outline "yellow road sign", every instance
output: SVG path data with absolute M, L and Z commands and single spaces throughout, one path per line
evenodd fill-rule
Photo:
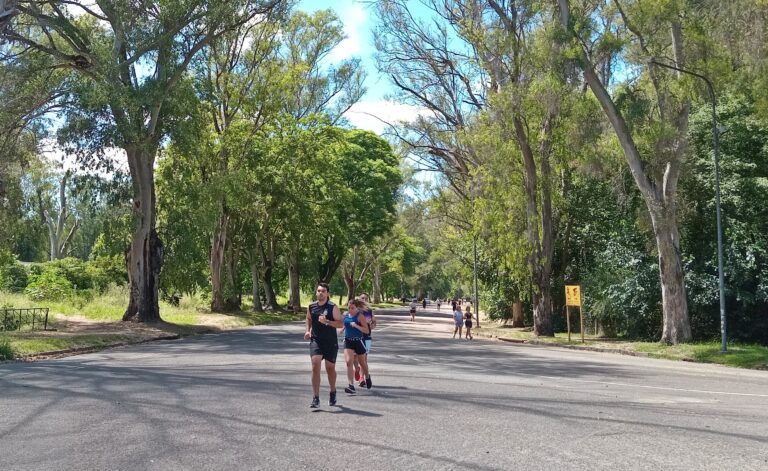
M 565 285 L 566 302 L 566 306 L 581 306 L 581 302 L 580 285 Z

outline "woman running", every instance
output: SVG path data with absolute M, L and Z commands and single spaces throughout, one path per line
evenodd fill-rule
M 358 299 L 350 301 L 348 311 L 345 315 L 344 320 L 345 345 L 344 352 L 347 369 L 348 386 L 344 389 L 347 394 L 356 394 L 356 389 L 354 383 L 354 360 L 357 358 L 359 364 L 363 375 L 368 378 L 369 374 L 365 346 L 364 347 L 363 338 L 364 334 L 371 334 L 363 312 L 366 306 L 364 302 Z
M 471 305 L 466 305 L 466 311 L 464 315 L 464 325 L 466 330 L 465 337 L 467 339 L 474 339 L 471 333 L 472 325 L 473 327 L 472 318 Z

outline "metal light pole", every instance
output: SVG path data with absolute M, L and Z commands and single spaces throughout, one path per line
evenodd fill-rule
M 720 131 L 717 125 L 716 97 L 712 83 L 706 76 L 687 70 L 652 60 L 651 63 L 666 68 L 691 75 L 701 79 L 706 83 L 711 98 L 712 120 L 712 128 L 714 155 L 715 173 L 715 188 L 716 192 L 715 196 L 717 231 L 718 259 L 719 296 L 721 327 L 721 353 L 727 353 L 727 341 L 724 280 L 723 255 L 723 241 L 721 217 L 721 213 L 719 145 L 719 137 Z

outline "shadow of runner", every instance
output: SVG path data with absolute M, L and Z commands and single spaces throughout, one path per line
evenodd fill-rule
M 330 410 L 320 409 L 315 409 L 311 411 L 314 413 L 320 412 L 331 413 L 339 413 L 343 414 L 354 415 L 364 417 L 383 417 L 383 414 L 376 413 L 363 410 L 353 409 L 340 404 L 335 405 L 337 406 L 328 406 L 334 409 L 338 409 L 338 412 Z

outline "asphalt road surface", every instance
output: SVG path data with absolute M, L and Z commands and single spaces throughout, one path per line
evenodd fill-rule
M 410 322 L 406 311 L 381 311 L 370 360 L 374 387 L 349 398 L 344 393 L 344 366 L 339 355 L 339 407 L 328 407 L 328 384 L 323 371 L 320 409 L 310 410 L 310 361 L 301 323 L 260 327 L 175 341 L 157 342 L 37 363 L 0 364 L 0 470 L 382 470 L 468 469 L 479 470 L 627 469 L 768 470 L 768 372 L 754 371 L 482 340 L 452 340 L 449 312 L 420 311 L 415 323 Z

